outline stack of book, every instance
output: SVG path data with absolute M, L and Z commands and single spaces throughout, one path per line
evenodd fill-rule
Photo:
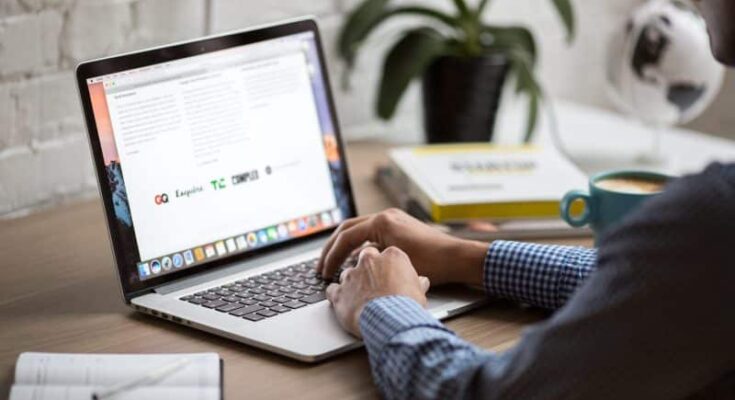
M 390 151 L 390 164 L 377 170 L 375 180 L 391 201 L 419 219 L 432 223 L 441 229 L 458 236 L 479 240 L 576 237 L 591 235 L 590 229 L 571 228 L 559 218 L 559 203 L 564 194 L 571 189 L 586 187 L 587 177 L 556 149 L 531 146 L 497 146 L 489 144 L 451 144 L 397 148 Z M 581 205 L 575 205 L 579 213 Z

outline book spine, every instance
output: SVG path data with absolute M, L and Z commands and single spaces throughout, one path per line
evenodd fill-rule
M 399 164 L 391 157 L 389 168 L 392 174 L 394 174 L 396 184 L 405 191 L 405 196 L 414 202 L 424 210 L 429 213 L 430 218 L 434 221 L 438 221 L 439 215 L 434 213 L 434 204 L 428 195 L 421 190 L 421 189 Z

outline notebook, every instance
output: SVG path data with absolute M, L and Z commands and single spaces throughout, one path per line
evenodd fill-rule
M 109 398 L 116 400 L 158 400 L 166 398 L 182 400 L 222 400 L 222 361 L 216 353 L 183 354 L 157 354 L 139 355 L 117 354 L 71 354 L 26 352 L 20 355 L 16 364 L 15 380 L 10 393 L 10 400 L 90 400 L 94 393 L 125 381 L 134 380 L 152 371 L 159 370 L 184 358 L 187 362 L 179 368 L 155 381 L 120 392 Z
M 501 146 L 485 143 L 461 143 L 398 148 L 390 151 L 391 168 L 401 182 L 404 191 L 428 213 L 432 221 L 439 223 L 455 222 L 479 219 L 500 220 L 559 218 L 559 201 L 569 189 L 586 187 L 587 178 L 580 170 L 553 147 L 539 147 L 531 145 L 513 146 Z

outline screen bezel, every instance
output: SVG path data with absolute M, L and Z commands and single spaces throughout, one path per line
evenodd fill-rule
M 349 214 L 343 217 L 348 218 L 356 216 L 356 209 L 348 171 L 347 161 L 328 74 L 321 39 L 316 21 L 312 19 L 304 19 L 286 23 L 230 33 L 212 37 L 81 63 L 77 68 L 76 75 L 79 92 L 84 113 L 93 160 L 101 197 L 103 204 L 115 262 L 124 298 L 126 302 L 135 297 L 148 292 L 162 285 L 187 277 L 247 260 L 257 256 L 328 235 L 335 230 L 336 226 L 317 233 L 218 259 L 190 269 L 186 269 L 133 284 L 129 282 L 126 274 L 129 268 L 136 268 L 135 264 L 131 266 L 125 265 L 124 245 L 118 236 L 111 190 L 107 181 L 105 165 L 87 83 L 88 79 L 119 72 L 194 56 L 305 32 L 313 32 L 330 112 L 342 168 L 344 190 L 348 198 Z

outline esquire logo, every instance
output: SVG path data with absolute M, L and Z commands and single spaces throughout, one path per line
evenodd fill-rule
M 187 198 L 198 193 L 204 192 L 204 188 L 201 186 L 193 186 L 193 187 L 185 189 L 176 189 L 175 194 L 177 199 L 178 198 L 187 197 Z

